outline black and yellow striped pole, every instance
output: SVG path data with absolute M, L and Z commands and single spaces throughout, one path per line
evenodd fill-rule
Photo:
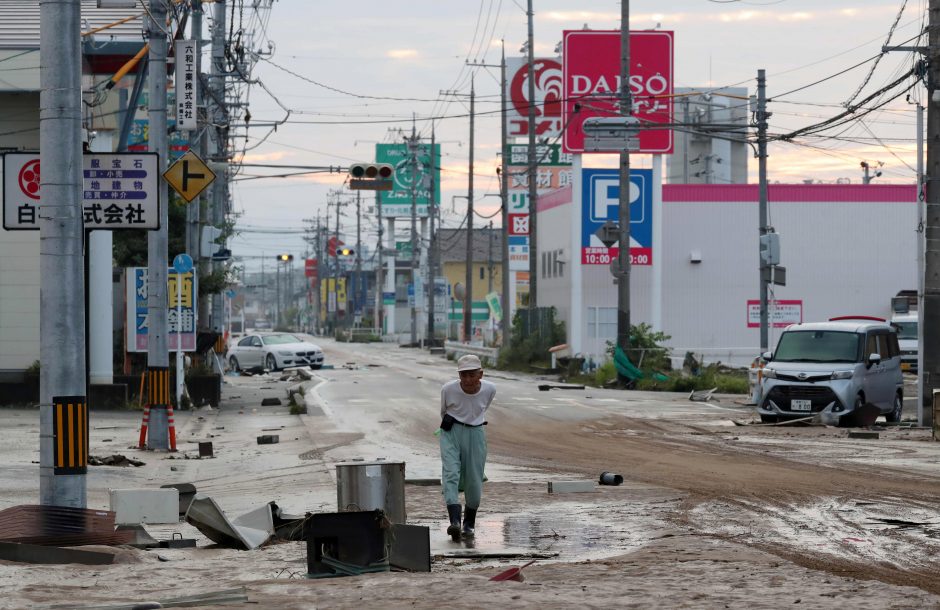
M 87 402 L 85 396 L 63 396 L 53 398 L 53 471 L 55 475 L 83 475 L 87 473 L 89 434 L 89 422 Z
M 148 420 L 147 425 L 147 448 L 158 450 L 169 450 L 169 411 L 171 403 L 170 382 L 170 367 L 152 367 L 147 368 L 147 384 L 146 382 Z

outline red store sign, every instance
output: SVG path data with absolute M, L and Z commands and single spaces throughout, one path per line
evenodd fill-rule
M 563 140 L 564 152 L 580 153 L 584 151 L 583 121 L 588 118 L 617 116 L 619 112 L 617 105 L 620 85 L 620 31 L 577 30 L 564 32 L 563 92 L 565 128 Z M 630 36 L 630 88 L 633 99 L 632 114 L 643 123 L 672 123 L 673 60 L 674 40 L 673 31 L 631 31 Z M 640 153 L 653 154 L 667 154 L 673 151 L 672 131 L 668 129 L 640 131 Z

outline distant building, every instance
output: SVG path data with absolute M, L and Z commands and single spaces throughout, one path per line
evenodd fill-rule
M 676 97 L 674 104 L 674 122 L 688 126 L 674 129 L 674 153 L 667 156 L 667 183 L 672 184 L 745 184 L 748 179 L 748 159 L 752 156 L 751 149 L 745 141 L 745 129 L 749 124 L 748 92 L 746 88 L 731 88 L 713 89 L 703 88 L 675 88 Z M 738 132 L 720 125 L 740 125 L 742 129 Z

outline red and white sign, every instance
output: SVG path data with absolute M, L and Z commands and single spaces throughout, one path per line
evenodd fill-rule
M 562 148 L 567 152 L 580 153 L 584 151 L 583 121 L 588 118 L 617 116 L 619 111 L 617 107 L 620 85 L 620 31 L 577 30 L 564 32 L 563 92 L 565 128 Z M 642 123 L 670 123 L 672 119 L 673 63 L 674 37 L 671 31 L 654 30 L 630 32 L 630 89 L 633 99 L 632 114 Z M 667 154 L 673 151 L 672 130 L 645 130 L 640 131 L 640 153 L 653 154 Z
M 305 277 L 310 278 L 317 278 L 317 259 L 307 258 L 305 261 Z
M 768 303 L 768 315 L 770 323 L 774 328 L 784 328 L 792 324 L 798 324 L 803 322 L 803 300 L 773 300 Z M 747 328 L 753 328 L 760 327 L 760 300 L 747 300 Z
M 562 124 L 562 66 L 556 59 L 546 58 L 535 58 L 533 67 L 535 88 L 536 132 L 537 136 L 554 137 L 560 133 Z M 528 58 L 506 58 L 507 71 L 506 94 L 512 105 L 507 114 L 508 136 L 528 136 L 528 115 L 529 109 L 528 90 Z
M 509 235 L 529 236 L 529 214 L 508 214 L 509 222 Z

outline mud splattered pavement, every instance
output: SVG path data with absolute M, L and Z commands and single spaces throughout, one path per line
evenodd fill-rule
M 113 566 L 30 566 L 0 561 L 0 608 L 48 607 L 64 604 L 71 608 L 165 599 L 223 589 L 243 588 L 252 606 L 286 608 L 590 607 L 778 608 L 784 605 L 817 608 L 940 608 L 937 549 L 940 539 L 940 479 L 935 472 L 940 450 L 924 430 L 897 427 L 881 430 L 879 439 L 848 439 L 846 429 L 735 426 L 732 421 L 754 420 L 748 409 L 728 396 L 711 405 L 690 403 L 686 397 L 610 391 L 539 392 L 532 377 L 494 373 L 500 397 L 490 416 L 488 476 L 475 545 L 454 544 L 446 538 L 440 487 L 406 485 L 408 522 L 431 527 L 434 560 L 430 574 L 392 573 L 326 580 L 305 580 L 306 554 L 304 543 L 273 544 L 249 553 L 216 547 L 186 524 L 147 527 L 158 538 L 177 532 L 197 539 L 199 548 L 152 551 L 121 549 Z M 137 470 L 98 466 L 89 477 L 89 506 L 106 508 L 108 487 L 142 487 L 192 479 L 235 515 L 274 499 L 288 512 L 331 511 L 336 507 L 334 464 L 354 457 L 405 460 L 409 477 L 433 477 L 439 467 L 435 429 L 439 383 L 453 375 L 451 363 L 390 346 L 346 346 L 324 342 L 329 361 L 352 365 L 322 372 L 307 389 L 308 415 L 290 415 L 287 407 L 260 407 L 260 397 L 284 393 L 288 384 L 271 378 L 229 378 L 222 409 L 178 414 L 183 452 L 175 459 L 126 449 L 137 425 L 135 414 L 93 414 L 92 448 L 117 448 L 148 463 Z M 0 477 L 7 492 L 0 496 L 3 507 L 33 500 L 36 421 L 30 411 L 0 411 L 0 456 L 10 467 Z M 596 480 L 602 470 L 624 475 L 624 485 L 575 494 L 548 494 L 548 480 Z M 493 555 L 534 555 L 541 559 L 524 571 L 525 582 L 488 582 L 490 576 L 527 560 Z M 210 460 L 182 459 L 211 434 L 216 457 Z M 280 434 L 279 445 L 256 446 L 254 436 L 268 430 Z M 245 608 L 243 602 L 212 607 Z

